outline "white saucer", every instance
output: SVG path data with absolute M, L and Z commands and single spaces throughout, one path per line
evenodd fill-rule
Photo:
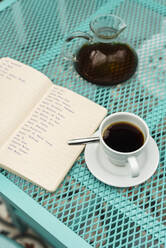
M 142 154 L 138 157 L 138 161 L 140 165 L 141 169 L 140 174 L 138 177 L 133 178 L 130 174 L 129 166 L 127 164 L 125 167 L 121 167 L 113 165 L 108 159 L 107 157 L 99 145 L 99 143 L 90 143 L 86 145 L 85 150 L 85 160 L 89 170 L 97 179 L 109 185 L 119 187 L 129 187 L 137 185 L 142 183 L 152 176 L 156 170 L 158 166 L 159 160 L 159 153 L 158 148 L 156 142 L 152 139 L 154 138 L 150 137 L 149 142 L 146 149 L 143 154 Z M 96 132 L 95 135 L 97 134 Z

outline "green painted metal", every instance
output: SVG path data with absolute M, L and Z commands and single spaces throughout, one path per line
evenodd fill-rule
M 14 224 L 22 231 L 21 228 L 22 226 L 25 230 L 25 225 L 21 224 L 19 220 L 21 219 L 43 237 L 48 243 L 52 245 L 51 247 L 60 248 L 74 248 L 72 247 L 90 248 L 91 246 L 60 221 L 48 211 L 40 205 L 36 204 L 36 202 L 15 185 L 13 185 L 12 181 L 8 180 L 0 173 L 0 179 L 1 185 L 6 185 L 2 189 L 0 194 L 3 198 L 7 204 L 9 212 L 12 218 Z
M 137 114 L 146 120 L 149 126 L 151 135 L 157 143 L 160 153 L 160 162 L 156 173 L 144 183 L 138 186 L 124 189 L 108 186 L 97 180 L 89 171 L 85 163 L 83 152 L 58 188 L 55 193 L 50 193 L 2 169 L 1 172 L 0 191 L 14 200 L 21 194 L 23 203 L 27 196 L 34 207 L 31 212 L 37 226 L 44 210 L 48 214 L 52 224 L 42 223 L 44 227 L 50 230 L 54 222 L 58 229 L 58 223 L 63 225 L 65 232 L 69 230 L 93 247 L 98 248 L 123 247 L 165 247 L 166 233 L 166 133 L 166 36 L 166 0 L 52 0 L 19 0 L 0 11 L 0 57 L 8 56 L 30 65 L 43 72 L 56 84 L 69 88 L 82 95 L 107 108 L 109 114 L 119 111 L 128 111 Z M 85 81 L 75 72 L 71 63 L 63 59 L 62 52 L 64 45 L 64 39 L 72 32 L 76 30 L 89 32 L 89 21 L 94 17 L 105 12 L 120 16 L 127 23 L 127 28 L 122 35 L 123 40 L 135 48 L 139 57 L 139 66 L 135 75 L 125 83 L 112 87 L 104 87 L 93 85 Z M 4 190 L 3 186 L 10 183 L 10 187 Z M 78 46 L 79 41 L 74 43 L 72 49 Z M 11 193 L 11 184 L 14 188 L 12 197 Z M 25 212 L 31 211 L 24 207 Z M 68 240 L 64 240 L 65 246 Z M 39 210 L 36 215 L 36 208 Z
M 24 246 L 20 245 L 13 240 L 12 240 L 5 236 L 1 234 L 0 235 L 0 247 L 6 248 L 4 247 L 9 248 L 24 248 L 22 247 Z
M 12 4 L 18 0 L 1 0 L 0 3 L 0 11 L 1 11 L 8 7 L 11 7 L 11 3 Z

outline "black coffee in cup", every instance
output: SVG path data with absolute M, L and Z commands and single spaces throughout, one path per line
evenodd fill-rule
M 106 144 L 111 148 L 114 150 L 121 152 L 132 152 L 140 148 L 144 143 L 144 136 L 142 132 L 138 127 L 131 123 L 127 122 L 118 122 L 111 124 L 105 128 L 105 129 L 103 133 L 103 139 Z

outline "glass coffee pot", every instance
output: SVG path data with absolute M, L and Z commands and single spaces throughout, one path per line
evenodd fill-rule
M 130 78 L 136 71 L 138 63 L 138 57 L 134 49 L 126 43 L 120 41 L 119 37 L 122 31 L 126 28 L 126 24 L 124 23 L 122 19 L 117 16 L 113 15 L 103 15 L 99 16 L 90 22 L 90 28 L 93 34 L 93 36 L 85 32 L 80 32 L 80 31 L 72 33 L 66 40 L 66 48 L 70 42 L 75 39 L 79 39 L 84 40 L 84 43 L 79 46 L 74 53 L 68 50 L 64 52 L 63 56 L 67 59 L 72 60 L 73 63 L 76 70 L 83 78 L 92 83 L 100 85 L 115 85 L 124 82 Z

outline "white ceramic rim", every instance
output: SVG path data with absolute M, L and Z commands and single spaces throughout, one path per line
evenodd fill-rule
M 149 129 L 146 123 L 142 118 L 137 115 L 133 113 L 127 112 L 118 112 L 114 113 L 108 116 L 104 119 L 100 125 L 99 129 L 99 133 L 100 141 L 101 141 L 103 146 L 107 148 L 107 150 L 114 153 L 114 154 L 126 156 L 133 156 L 137 153 L 138 153 L 145 148 L 145 147 L 148 143 L 149 139 Z M 140 120 L 142 122 L 146 130 L 147 135 L 146 138 L 146 139 L 143 145 L 138 149 L 134 151 L 130 152 L 120 152 L 113 149 L 108 146 L 104 141 L 102 136 L 103 132 L 103 127 L 106 121 L 110 118 L 116 116 L 116 115 L 120 115 L 133 116 Z M 126 120 L 127 122 L 132 123 L 130 120 Z

